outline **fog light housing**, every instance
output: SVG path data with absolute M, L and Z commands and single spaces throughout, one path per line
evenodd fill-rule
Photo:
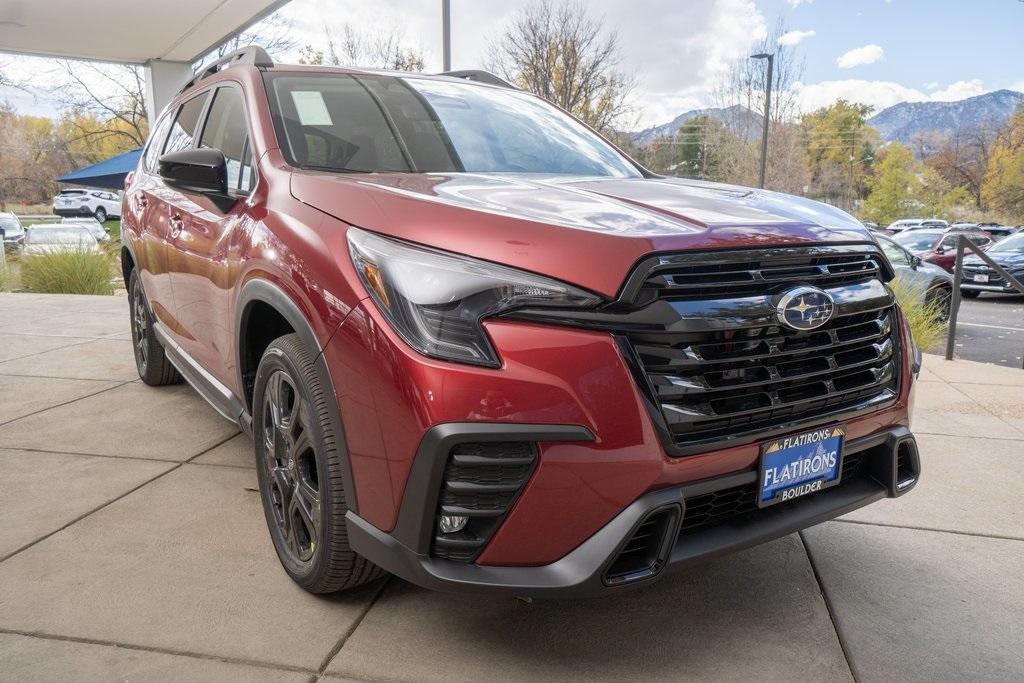
M 465 516 L 451 515 L 441 515 L 439 522 L 439 529 L 442 534 L 450 534 L 458 532 L 464 529 L 468 523 L 469 518 Z

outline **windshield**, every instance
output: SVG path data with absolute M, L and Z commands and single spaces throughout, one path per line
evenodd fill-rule
M 893 238 L 897 243 L 911 251 L 925 251 L 931 248 L 939 234 L 932 232 L 914 231 L 899 234 Z
M 94 241 L 93 237 L 88 231 L 83 228 L 72 228 L 60 228 L 32 229 L 27 232 L 26 243 L 31 244 L 80 244 L 84 246 L 91 245 Z
M 16 219 L 8 218 L 0 218 L 0 229 L 7 230 L 12 230 L 16 231 L 20 229 L 20 224 Z
M 1000 241 L 990 248 L 992 252 L 1012 252 L 1024 254 L 1024 233 L 1020 233 L 1006 238 Z
M 536 97 L 511 89 L 420 78 L 357 74 L 292 74 L 266 74 L 274 122 L 281 146 L 292 165 L 311 169 L 350 172 L 472 172 L 551 174 L 608 177 L 640 177 L 640 172 L 608 143 L 574 119 Z

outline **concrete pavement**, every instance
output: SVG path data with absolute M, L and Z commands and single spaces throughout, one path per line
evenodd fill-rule
M 684 571 L 647 588 L 604 600 L 524 603 L 514 600 L 432 593 L 391 578 L 341 596 L 313 597 L 296 588 L 278 566 L 262 519 L 249 442 L 186 387 L 150 389 L 137 381 L 127 339 L 127 303 L 122 297 L 89 297 L 0 294 L 0 672 L 0 680 L 474 680 L 564 679 L 885 680 L 1003 680 L 1024 678 L 1024 479 L 1024 370 L 927 357 L 914 411 L 925 473 L 915 491 L 899 500 L 878 502 L 841 520 Z

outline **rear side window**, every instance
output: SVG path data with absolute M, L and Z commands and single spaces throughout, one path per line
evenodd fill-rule
M 157 172 L 157 161 L 160 154 L 170 126 L 174 118 L 173 111 L 168 111 L 159 119 L 150 137 L 148 145 L 144 154 L 144 161 L 143 165 L 146 170 L 152 173 Z
M 253 177 L 245 113 L 240 92 L 234 87 L 223 87 L 216 90 L 203 131 L 199 146 L 221 150 L 225 156 L 227 165 L 227 178 L 229 188 L 247 191 L 251 189 Z
M 179 151 L 191 147 L 198 122 L 206 100 L 206 95 L 201 95 L 190 100 L 181 106 L 176 117 L 164 149 L 164 153 Z

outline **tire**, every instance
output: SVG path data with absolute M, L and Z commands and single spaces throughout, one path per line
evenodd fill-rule
M 314 356 L 295 333 L 274 340 L 264 352 L 256 374 L 253 402 L 253 430 L 259 487 L 268 528 L 281 564 L 293 581 L 311 593 L 329 593 L 353 588 L 385 575 L 380 568 L 353 552 L 348 542 L 345 520 L 347 506 L 342 473 L 345 454 L 343 435 L 333 433 L 330 409 L 324 393 L 331 389 L 315 369 Z
M 100 206 L 95 210 L 94 216 L 99 223 L 103 224 L 107 219 L 107 213 L 104 207 Z
M 950 317 L 952 300 L 952 290 L 944 288 L 940 288 L 933 291 L 929 297 L 929 303 L 934 304 L 939 315 L 939 320 L 944 323 L 948 321 Z
M 981 292 L 976 290 L 965 290 L 961 289 L 961 296 L 965 298 L 974 299 L 980 296 Z
M 151 386 L 162 386 L 180 383 L 183 379 L 175 367 L 171 364 L 153 330 L 153 318 L 140 281 L 137 271 L 133 269 L 129 276 L 128 288 L 133 348 L 138 374 L 144 383 Z

